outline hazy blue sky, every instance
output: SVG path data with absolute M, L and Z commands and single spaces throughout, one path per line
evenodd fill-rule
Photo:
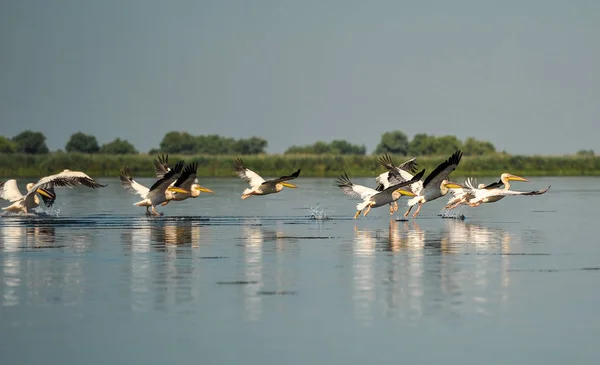
M 173 1 L 155 0 L 5 0 L 0 2 L 0 135 L 11 137 L 27 128 L 44 132 L 50 149 L 63 148 L 70 134 L 79 131 L 95 135 L 101 144 L 119 137 L 129 140 L 142 152 L 158 146 L 166 131 L 181 130 L 196 134 L 217 134 L 236 138 L 258 136 L 269 140 L 268 152 L 283 152 L 288 146 L 341 139 L 366 146 L 371 153 L 383 132 L 400 129 L 410 137 L 417 133 L 457 135 L 461 140 L 469 136 L 492 141 L 498 149 L 514 153 L 565 154 L 587 147 L 600 151 L 600 1 L 535 0 L 531 1 L 454 1 L 257 0 Z

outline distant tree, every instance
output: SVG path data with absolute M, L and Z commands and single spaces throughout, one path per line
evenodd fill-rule
M 229 154 L 233 152 L 234 146 L 236 142 L 233 138 L 224 137 L 214 134 L 216 135 L 201 135 L 196 137 L 197 149 L 197 153 L 201 153 L 214 155 L 221 154 Z
M 578 151 L 577 151 L 576 155 L 581 156 L 592 157 L 596 155 L 592 149 L 582 149 Z
M 166 134 L 160 144 L 160 150 L 166 153 L 194 154 L 198 152 L 198 143 L 197 138 L 193 136 L 186 132 L 171 131 Z
M 435 136 L 430 136 L 426 134 L 420 133 L 422 134 L 416 134 L 410 142 L 409 145 L 408 151 L 411 156 L 425 156 L 434 154 L 436 149 L 435 142 Z
M 87 153 L 95 153 L 99 152 L 99 146 L 97 140 L 95 136 L 85 134 L 81 132 L 73 133 L 70 138 L 65 147 L 65 150 L 70 153 L 74 152 Z
M 446 135 L 447 136 L 434 137 L 434 155 L 450 155 L 459 149 L 462 149 L 463 145 L 462 143 L 456 136 Z
M 7 138 L 3 136 L 0 136 L 0 153 L 14 153 L 17 151 L 17 147 L 16 143 Z
M 463 145 L 463 154 L 470 156 L 475 156 L 496 153 L 496 149 L 494 145 L 490 142 L 486 141 L 480 141 L 472 137 L 468 137 L 465 141 Z
M 126 140 L 122 140 L 118 138 L 113 141 L 102 145 L 100 149 L 100 153 L 107 154 L 114 154 L 118 155 L 127 154 L 137 154 L 138 152 L 132 144 Z
M 354 145 L 344 140 L 335 140 L 330 143 L 330 149 L 331 153 L 335 154 L 352 155 L 366 155 L 366 147 L 363 145 Z
M 406 155 L 409 151 L 409 144 L 407 136 L 400 129 L 395 131 L 389 132 L 384 133 L 381 137 L 381 141 L 377 146 L 375 150 L 375 154 L 392 153 L 390 154 Z
M 256 137 L 252 137 L 248 139 L 240 139 L 236 141 L 233 145 L 233 152 L 236 154 L 248 155 L 265 153 L 265 149 L 267 146 L 267 141 L 261 138 Z
M 16 144 L 17 152 L 25 153 L 30 154 L 44 154 L 49 152 L 48 148 L 45 142 L 46 137 L 40 132 L 36 132 L 29 130 L 27 130 L 22 132 L 16 136 L 12 139 Z

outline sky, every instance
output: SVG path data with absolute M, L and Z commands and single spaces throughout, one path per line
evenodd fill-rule
M 50 150 L 63 148 L 71 134 L 79 131 L 96 136 L 100 144 L 119 138 L 129 140 L 142 152 L 158 146 L 165 133 L 175 130 L 197 135 L 214 134 L 236 138 L 262 137 L 268 141 L 267 152 L 281 153 L 291 146 L 338 139 L 365 146 L 370 154 L 386 131 L 401 130 L 410 138 L 418 133 L 472 137 L 493 142 L 497 149 L 516 154 L 563 155 L 586 149 L 600 150 L 600 2 L 595 0 L 416 1 L 386 0 L 212 0 L 101 0 L 7 0 L 0 2 L 0 134 L 10 138 L 26 129 L 44 132 Z

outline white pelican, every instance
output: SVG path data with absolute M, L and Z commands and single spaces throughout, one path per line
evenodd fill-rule
M 362 210 L 366 208 L 363 215 L 364 217 L 370 212 L 371 208 L 378 207 L 383 205 L 392 203 L 399 199 L 402 195 L 415 196 L 410 190 L 402 189 L 419 180 L 424 174 L 425 170 L 422 170 L 410 180 L 391 186 L 381 191 L 361 185 L 353 184 L 346 173 L 342 174 L 336 181 L 336 186 L 340 187 L 345 194 L 362 199 L 363 201 L 356 206 L 357 211 L 354 216 L 354 220 L 358 217 Z M 396 210 L 390 205 L 390 214 L 393 214 Z
M 476 185 L 476 179 L 468 178 L 464 185 L 457 189 L 452 189 L 454 196 L 447 204 L 445 207 L 448 211 L 462 204 L 468 205 L 471 200 L 475 198 L 475 190 L 485 190 L 498 189 L 504 185 L 504 190 L 510 190 L 510 181 L 519 181 L 528 182 L 528 180 L 519 176 L 513 175 L 509 173 L 502 173 L 499 181 L 487 185 L 483 184 Z M 489 196 L 479 203 L 489 203 L 501 200 L 505 195 L 496 195 L 492 196 Z
M 41 178 L 37 183 L 31 183 L 27 184 L 27 193 L 22 195 L 17 185 L 16 180 L 12 179 L 0 184 L 0 197 L 14 203 L 1 209 L 11 212 L 21 212 L 28 213 L 30 210 L 39 206 L 40 201 L 36 194 L 40 194 L 44 200 L 46 206 L 50 207 L 56 198 L 54 191 L 54 187 L 65 187 L 86 186 L 92 188 L 97 188 L 106 186 L 99 183 L 86 174 L 80 171 L 73 171 L 66 169 L 63 172 Z
M 211 193 L 215 194 L 212 190 L 199 185 L 197 178 L 197 171 L 198 163 L 194 162 L 185 166 L 178 179 L 171 184 L 172 187 L 183 189 L 184 191 L 188 191 L 188 193 L 184 193 L 176 191 L 173 191 L 173 195 L 172 200 L 179 201 L 184 200 L 188 198 L 196 198 L 200 196 L 201 192 Z M 169 172 L 167 171 L 165 174 Z
M 141 196 L 143 200 L 133 204 L 136 206 L 145 206 L 147 214 L 151 213 L 148 210 L 151 206 L 152 214 L 159 216 L 160 214 L 155 209 L 156 206 L 160 204 L 165 205 L 172 199 L 175 192 L 185 194 L 189 194 L 189 191 L 176 187 L 170 185 L 177 180 L 183 169 L 184 161 L 180 161 L 171 169 L 160 179 L 159 179 L 149 188 L 135 181 L 132 177 L 128 167 L 125 167 L 120 174 L 120 179 L 123 187 L 128 190 Z
M 517 191 L 509 190 L 510 186 L 508 181 L 511 179 L 505 179 L 504 183 L 505 187 L 501 188 L 478 189 L 473 187 L 466 187 L 467 192 L 466 201 L 470 207 L 476 207 L 483 203 L 495 202 L 507 196 L 522 195 L 529 196 L 538 195 L 542 195 L 550 189 L 550 186 L 544 189 L 533 191 Z M 527 180 L 513 175 L 507 174 L 515 177 L 511 180 L 522 181 L 529 181 Z
M 183 169 L 178 179 L 171 184 L 171 186 L 178 187 L 189 192 L 189 194 L 174 192 L 171 200 L 180 201 L 190 198 L 196 198 L 200 196 L 201 192 L 214 193 L 212 190 L 199 185 L 197 178 L 197 171 L 198 163 L 194 161 L 193 163 L 186 165 Z M 163 154 L 158 156 L 158 158 L 153 160 L 157 179 L 163 178 L 165 174 L 171 170 L 168 163 L 168 155 Z
M 239 158 L 234 161 L 233 167 L 239 177 L 250 184 L 250 188 L 245 189 L 241 197 L 243 200 L 253 195 L 266 195 L 280 192 L 285 187 L 292 188 L 296 188 L 296 186 L 286 181 L 288 181 L 296 178 L 300 175 L 301 169 L 288 176 L 284 176 L 274 179 L 265 181 L 263 178 L 253 171 L 245 167 L 242 160 Z
M 418 207 L 412 218 L 417 216 L 423 204 L 441 197 L 447 194 L 450 188 L 460 188 L 458 184 L 449 182 L 447 179 L 450 173 L 454 171 L 458 165 L 462 157 L 462 151 L 457 150 L 452 156 L 438 166 L 427 176 L 423 182 L 419 181 L 415 184 L 411 186 L 413 192 L 416 196 L 408 201 L 409 208 L 404 215 L 406 217 L 408 216 L 413 206 L 418 204 Z
M 391 157 L 388 153 L 379 158 L 379 163 L 389 171 L 380 174 L 375 179 L 378 184 L 375 190 L 381 191 L 393 185 L 412 179 L 414 174 L 417 170 L 416 158 L 413 158 L 397 166 L 394 165 Z M 398 205 L 396 201 L 390 203 L 393 207 L 394 211 L 397 211 Z

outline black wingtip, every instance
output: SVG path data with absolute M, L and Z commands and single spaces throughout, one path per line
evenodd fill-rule
M 425 168 L 418 173 L 411 179 L 411 183 L 418 181 L 422 178 L 425 172 Z
M 347 186 L 352 186 L 352 183 L 347 173 L 345 172 L 343 172 L 336 180 L 334 184 L 334 186 L 340 187 Z
M 291 175 L 292 177 L 296 178 L 300 175 L 301 169 L 299 169 Z

